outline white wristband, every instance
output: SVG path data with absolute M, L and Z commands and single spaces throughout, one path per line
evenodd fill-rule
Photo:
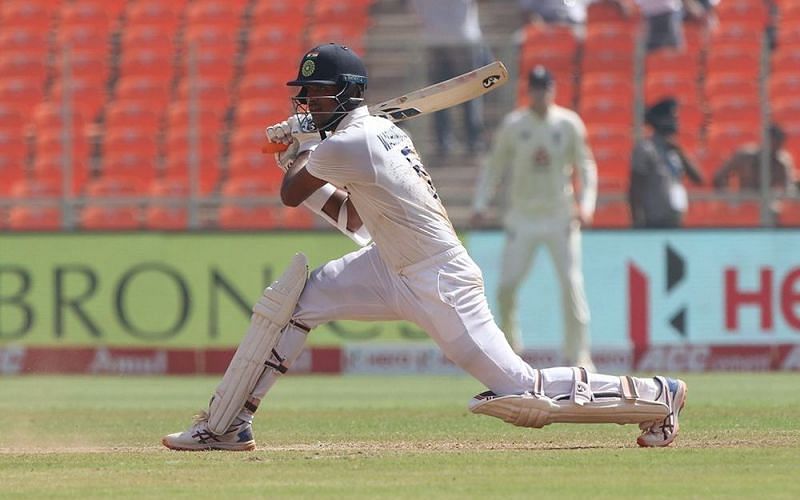
M 332 195 L 337 191 L 337 188 L 329 183 L 327 183 L 315 191 L 304 201 L 306 205 L 315 210 L 322 211 L 323 208 Z

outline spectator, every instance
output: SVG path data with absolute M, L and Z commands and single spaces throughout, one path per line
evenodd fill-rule
M 517 322 L 517 298 L 518 290 L 529 270 L 537 249 L 543 244 L 548 249 L 561 284 L 561 293 L 565 333 L 564 362 L 594 369 L 590 354 L 589 311 L 584 290 L 581 263 L 581 226 L 590 224 L 594 213 L 596 198 L 597 174 L 595 162 L 586 142 L 586 129 L 580 117 L 572 111 L 554 104 L 555 86 L 552 74 L 542 66 L 536 66 L 529 75 L 530 107 L 510 112 L 497 132 L 491 152 L 480 180 L 473 206 L 472 225 L 479 225 L 489 201 L 504 173 L 508 171 L 508 211 L 505 216 L 506 240 L 502 258 L 502 270 L 498 301 L 500 326 L 516 351 L 522 348 L 521 336 Z M 577 211 L 573 189 L 573 167 L 578 169 L 580 176 L 580 188 Z
M 587 18 L 587 9 L 590 4 L 603 1 L 615 4 L 626 17 L 629 11 L 623 0 L 519 0 L 519 7 L 524 24 L 533 23 L 564 24 L 572 26 L 575 36 L 581 39 L 585 38 L 585 30 Z
M 639 141 L 634 148 L 631 161 L 631 177 L 629 195 L 633 226 L 639 228 L 676 228 L 681 226 L 683 217 L 688 207 L 688 196 L 682 179 L 685 173 L 697 186 L 703 183 L 702 175 L 687 157 L 675 141 L 674 137 L 678 130 L 678 102 L 673 98 L 667 97 L 650 106 L 645 113 L 645 121 L 653 130 L 652 135 Z
M 412 0 L 414 9 L 421 21 L 427 52 L 428 78 L 431 83 L 442 81 L 467 72 L 489 62 L 490 58 L 484 42 L 479 20 L 479 8 L 476 0 Z M 468 101 L 460 106 L 464 115 L 465 147 L 470 154 L 481 152 L 484 148 L 483 133 L 483 113 L 482 102 L 480 98 Z M 450 118 L 450 110 L 443 110 L 433 114 L 438 156 L 442 159 L 448 157 L 454 150 L 455 136 Z
M 643 15 L 646 23 L 645 30 L 646 47 L 649 52 L 662 48 L 671 48 L 683 50 L 685 46 L 683 23 L 684 17 L 695 20 L 701 20 L 706 19 L 710 21 L 713 10 L 712 6 L 717 1 L 707 0 L 636 0 Z
M 713 186 L 718 189 L 727 189 L 732 178 L 736 180 L 740 191 L 749 191 L 757 195 L 761 188 L 761 159 L 763 148 L 753 144 L 749 144 L 742 147 L 733 154 L 720 168 L 713 177 Z M 771 188 L 778 193 L 791 195 L 795 194 L 794 164 L 793 157 L 784 147 L 786 139 L 786 133 L 776 124 L 772 124 L 769 129 L 769 159 L 770 163 L 769 172 L 769 179 Z M 775 221 L 781 206 L 777 202 L 771 206 L 773 219 Z

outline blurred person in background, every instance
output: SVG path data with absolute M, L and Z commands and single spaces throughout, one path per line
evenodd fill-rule
M 685 42 L 683 26 L 684 19 L 696 21 L 712 21 L 713 4 L 717 4 L 717 0 L 636 0 L 645 22 L 645 42 L 647 51 L 653 51 L 663 48 L 671 48 L 681 50 L 685 49 Z
M 421 23 L 423 39 L 427 55 L 427 76 L 430 83 L 437 83 L 462 74 L 488 63 L 491 58 L 484 41 L 479 18 L 479 8 L 477 0 L 411 0 L 411 4 Z M 483 109 L 481 97 L 466 102 L 458 107 L 464 118 L 464 148 L 468 154 L 480 153 L 485 149 Z M 455 150 L 456 136 L 450 114 L 456 110 L 441 110 L 433 116 L 438 159 L 445 159 Z
M 561 297 L 565 339 L 563 353 L 565 363 L 578 365 L 594 371 L 590 350 L 590 339 L 588 330 L 590 315 L 584 289 L 581 259 L 581 227 L 591 224 L 595 208 L 597 185 L 596 163 L 586 141 L 586 129 L 582 120 L 575 112 L 554 104 L 555 82 L 550 71 L 540 65 L 532 70 L 528 79 L 531 106 L 510 112 L 496 133 L 490 154 L 479 182 L 473 205 L 472 225 L 477 226 L 482 223 L 488 204 L 504 174 L 508 172 L 508 204 L 504 220 L 506 235 L 498 297 L 500 326 L 514 349 L 520 351 L 523 347 L 517 317 L 518 290 L 530 270 L 537 250 L 542 245 L 546 246 L 554 263 L 561 286 Z M 572 181 L 575 168 L 579 172 L 581 188 L 576 201 Z
M 632 153 L 629 198 L 633 226 L 637 228 L 676 228 L 682 225 L 683 217 L 688 208 L 688 195 L 683 182 L 684 174 L 694 183 L 700 186 L 703 182 L 702 175 L 685 154 L 675 140 L 678 129 L 678 103 L 674 98 L 668 97 L 658 101 L 647 109 L 645 115 L 645 123 L 652 128 L 652 135 L 637 142 Z
M 716 172 L 713 178 L 714 187 L 721 190 L 730 189 L 731 182 L 738 184 L 738 190 L 758 196 L 761 188 L 761 159 L 764 147 L 754 144 L 746 144 L 731 155 Z M 786 140 L 786 134 L 779 125 L 772 123 L 769 128 L 769 178 L 770 186 L 775 193 L 792 196 L 796 194 L 795 177 L 795 167 L 793 157 L 784 147 Z M 773 223 L 777 222 L 777 217 L 780 210 L 780 200 L 775 200 L 771 207 Z
M 585 33 L 587 18 L 587 9 L 590 4 L 603 2 L 612 3 L 627 17 L 629 9 L 624 0 L 519 0 L 518 4 L 524 25 L 532 23 L 561 24 L 571 26 L 576 37 L 581 39 L 585 38 Z

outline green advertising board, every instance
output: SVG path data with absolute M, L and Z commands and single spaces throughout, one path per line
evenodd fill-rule
M 237 345 L 249 323 L 250 309 L 265 286 L 281 272 L 295 252 L 302 251 L 307 255 L 312 269 L 355 249 L 355 245 L 335 232 L 280 232 L 276 233 L 247 233 L 11 234 L 0 236 L 0 346 L 11 344 L 25 345 L 116 346 L 223 347 Z M 316 328 L 308 338 L 311 345 L 331 345 L 357 341 L 417 341 L 427 339 L 427 335 L 414 325 L 401 322 L 380 323 L 334 322 Z

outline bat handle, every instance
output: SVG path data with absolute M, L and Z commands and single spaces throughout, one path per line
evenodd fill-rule
M 282 152 L 288 149 L 288 145 L 280 143 L 268 142 L 262 146 L 262 153 L 267 154 L 273 154 Z

